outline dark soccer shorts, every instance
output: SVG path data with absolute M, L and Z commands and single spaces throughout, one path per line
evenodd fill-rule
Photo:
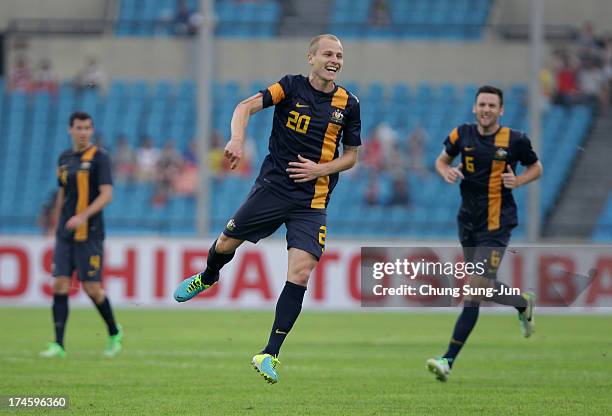
M 318 209 L 301 206 L 280 197 L 262 185 L 256 183 L 253 187 L 247 198 L 227 224 L 223 232 L 226 236 L 255 243 L 262 239 L 271 235 L 284 223 L 287 229 L 286 237 L 287 248 L 297 248 L 310 253 L 318 259 L 324 252 L 326 232 L 326 209 Z
M 470 227 L 459 222 L 459 236 L 462 247 L 463 247 L 464 261 L 476 263 L 481 262 L 485 264 L 484 270 L 485 270 L 484 276 L 489 278 L 496 279 L 498 270 L 510 240 L 512 229 L 506 227 L 491 231 L 475 231 Z
M 103 261 L 103 240 L 89 240 L 81 242 L 77 242 L 56 236 L 55 250 L 53 256 L 53 269 L 52 273 L 54 277 L 63 276 L 71 277 L 76 269 L 78 279 L 81 281 L 101 281 L 101 276 Z

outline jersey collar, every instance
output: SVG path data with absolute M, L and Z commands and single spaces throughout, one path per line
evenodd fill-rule
M 478 124 L 476 124 L 476 131 L 479 136 L 479 137 L 486 138 L 495 137 L 503 127 L 501 124 L 500 124 L 498 129 L 494 132 L 490 134 L 484 134 L 486 135 L 481 134 L 478 128 Z
M 325 96 L 333 96 L 336 92 L 338 89 L 338 84 L 334 82 L 334 89 L 330 92 L 324 92 L 316 89 L 310 82 L 308 76 L 304 77 L 306 83 L 311 90 L 317 94 L 319 94 Z
M 91 143 L 84 149 L 79 151 L 77 151 L 73 149 L 72 153 L 75 155 L 80 155 L 84 153 L 90 149 L 91 149 L 92 145 L 93 147 L 94 145 L 95 144 Z

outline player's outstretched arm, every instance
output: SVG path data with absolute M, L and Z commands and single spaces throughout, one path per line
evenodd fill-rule
M 113 187 L 109 184 L 104 184 L 99 186 L 99 194 L 84 211 L 71 217 L 66 223 L 65 227 L 68 229 L 74 229 L 86 222 L 88 218 L 102 210 L 106 205 L 112 201 L 112 193 Z
M 436 160 L 435 165 L 436 170 L 441 177 L 449 184 L 454 184 L 458 178 L 465 179 L 461 171 L 462 167 L 462 163 L 455 167 L 452 167 L 451 164 L 454 158 L 449 155 L 444 149 L 440 154 Z
M 502 178 L 504 186 L 509 189 L 514 189 L 533 181 L 537 179 L 542 175 L 543 171 L 543 167 L 540 161 L 538 161 L 528 166 L 527 166 L 526 170 L 520 175 L 516 176 L 510 165 L 507 165 L 506 172 L 502 174 Z
M 336 159 L 325 163 L 316 163 L 298 155 L 298 162 L 289 162 L 289 167 L 287 170 L 289 177 L 298 183 L 311 181 L 319 177 L 326 176 L 350 169 L 356 164 L 358 156 L 358 146 L 345 146 L 343 148 L 343 154 Z
M 224 155 L 229 160 L 231 169 L 235 169 L 239 164 L 243 154 L 243 147 L 249 119 L 251 115 L 263 109 L 263 93 L 258 93 L 240 102 L 236 107 L 233 114 L 231 122 L 231 136 L 230 140 L 225 147 Z

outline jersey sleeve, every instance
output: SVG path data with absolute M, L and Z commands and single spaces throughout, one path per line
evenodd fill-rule
M 263 109 L 279 103 L 285 99 L 291 92 L 294 76 L 290 75 L 286 75 L 277 82 L 271 85 L 266 89 L 260 91 L 263 95 Z
M 517 146 L 517 160 L 520 161 L 521 165 L 526 166 L 532 165 L 532 164 L 537 162 L 539 159 L 535 152 L 533 151 L 530 140 L 525 134 L 519 136 L 516 144 Z
M 354 97 L 355 101 L 356 101 L 347 114 L 343 131 L 342 144 L 348 146 L 361 146 L 361 130 L 360 107 L 359 101 Z
M 460 147 L 459 142 L 460 141 L 459 130 L 458 128 L 454 128 L 447 137 L 444 141 L 444 145 L 446 153 L 450 156 L 454 157 L 458 155 L 460 151 Z
M 103 185 L 112 185 L 111 162 L 110 156 L 106 152 L 102 151 L 98 155 L 97 171 L 98 181 L 98 186 Z

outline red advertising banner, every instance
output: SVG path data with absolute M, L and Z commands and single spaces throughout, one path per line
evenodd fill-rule
M 207 252 L 211 241 L 190 239 L 122 238 L 108 238 L 105 243 L 103 283 L 116 306 L 177 307 L 268 308 L 273 306 L 286 280 L 287 261 L 286 242 L 269 240 L 254 245 L 247 242 L 239 249 L 235 258 L 222 270 L 219 284 L 186 304 L 179 305 L 172 298 L 173 289 L 185 277 L 200 271 L 205 267 Z M 531 288 L 538 292 L 538 306 L 612 307 L 612 251 L 610 247 L 598 246 L 569 247 L 565 246 L 537 247 L 510 248 L 504 258 L 497 277 L 506 284 L 523 289 Z M 0 242 L 0 305 L 50 305 L 52 281 L 51 272 L 53 241 L 47 238 L 1 237 Z M 361 246 L 376 246 L 375 241 L 361 242 L 335 241 L 329 245 L 311 278 L 304 307 L 316 309 L 357 309 L 362 307 L 362 297 L 367 295 L 362 289 Z M 74 276 L 70 294 L 73 304 L 90 304 L 88 300 Z M 419 255 L 415 248 L 396 247 L 404 258 L 416 259 Z M 417 302 L 397 301 L 391 306 L 427 306 L 427 296 Z M 446 247 L 454 261 L 461 259 L 461 248 Z

